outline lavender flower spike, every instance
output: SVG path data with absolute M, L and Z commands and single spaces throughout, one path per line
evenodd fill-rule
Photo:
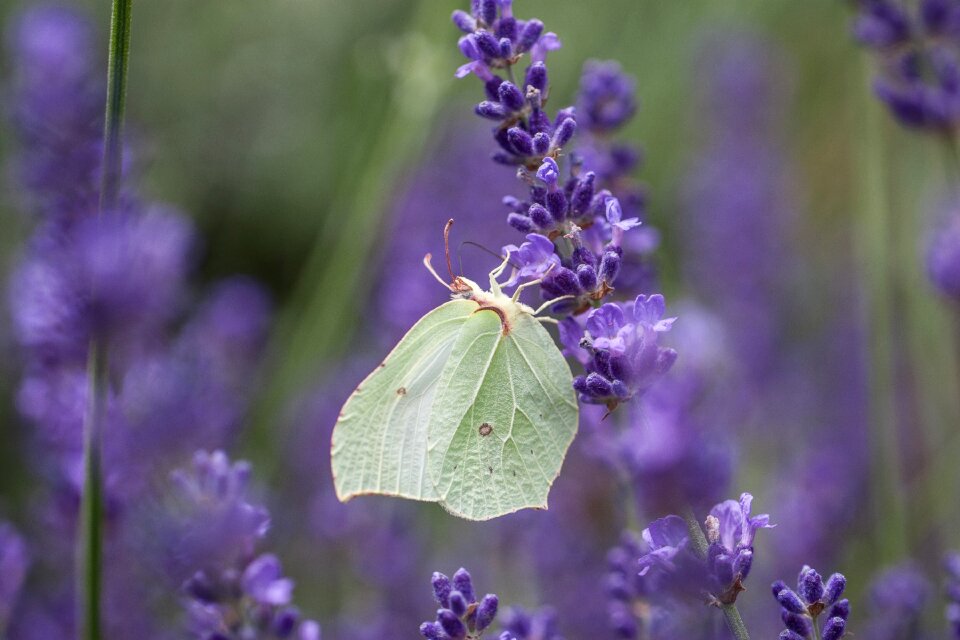
M 781 607 L 781 618 L 787 628 L 780 635 L 780 639 L 795 640 L 838 640 L 845 636 L 846 624 L 850 612 L 849 601 L 841 598 L 846 585 L 846 580 L 842 574 L 834 573 L 825 583 L 820 575 L 809 566 L 804 566 L 798 577 L 796 591 L 792 590 L 782 581 L 775 581 L 770 589 Z M 824 614 L 826 619 L 822 624 L 818 624 L 818 618 Z M 821 635 L 815 635 L 815 630 L 818 626 L 821 630 Z
M 706 532 L 709 545 L 707 553 L 708 567 L 712 576 L 719 586 L 717 598 L 722 603 L 730 603 L 735 601 L 737 593 L 743 590 L 742 584 L 749 574 L 753 558 L 753 542 L 756 532 L 761 528 L 772 528 L 767 514 L 750 517 L 753 495 L 744 492 L 738 501 L 728 500 L 717 505 L 711 511 L 706 522 Z
M 293 582 L 283 576 L 279 559 L 270 553 L 255 556 L 255 544 L 265 536 L 269 516 L 263 508 L 249 504 L 245 497 L 251 468 L 244 462 L 231 463 L 223 452 L 197 452 L 192 470 L 175 472 L 174 479 L 187 506 L 186 513 L 174 512 L 169 520 L 178 523 L 171 533 L 181 546 L 176 555 L 193 563 L 195 571 L 183 584 L 182 590 L 190 631 L 197 640 L 235 640 L 289 638 L 297 640 L 320 640 L 320 627 L 315 621 L 302 619 L 298 611 L 291 606 Z
M 441 607 L 437 612 L 437 620 L 421 623 L 420 634 L 429 640 L 479 640 L 495 619 L 499 604 L 498 596 L 488 593 L 478 603 L 469 571 L 461 567 L 451 578 L 436 571 L 431 580 L 435 598 Z

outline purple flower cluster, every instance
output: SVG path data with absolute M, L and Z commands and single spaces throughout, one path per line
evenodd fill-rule
M 93 31 L 87 21 L 74 9 L 52 5 L 29 10 L 12 22 L 8 42 L 12 70 L 10 103 L 12 119 L 23 150 L 14 162 L 15 175 L 22 185 L 26 207 L 59 214 L 74 219 L 94 213 L 97 205 L 102 146 L 103 88 Z
M 291 604 L 293 582 L 283 576 L 278 557 L 268 553 L 256 555 L 255 546 L 266 534 L 269 518 L 265 509 L 250 503 L 247 496 L 250 468 L 246 462 L 231 463 L 223 452 L 208 453 L 201 451 L 195 454 L 192 469 L 174 472 L 174 483 L 177 489 L 177 508 L 166 522 L 177 523 L 178 560 L 198 569 L 183 585 L 184 603 L 188 613 L 190 633 L 199 640 L 320 640 L 320 629 L 318 623 L 303 618 Z
M 563 640 L 557 629 L 557 618 L 556 611 L 549 607 L 544 607 L 534 611 L 528 611 L 519 607 L 510 607 L 503 616 L 502 627 L 504 631 L 500 637 L 507 640 Z
M 441 608 L 437 612 L 436 621 L 423 623 L 420 627 L 420 634 L 429 640 L 478 640 L 496 618 L 499 602 L 495 594 L 487 594 L 478 602 L 470 574 L 466 569 L 460 568 L 451 578 L 439 572 L 434 573 L 431 580 L 434 596 Z
M 607 303 L 589 312 L 582 328 L 577 318 L 567 318 L 561 324 L 561 338 L 567 354 L 576 356 L 585 367 L 586 374 L 574 378 L 574 386 L 583 402 L 606 405 L 610 410 L 644 391 L 673 365 L 677 355 L 673 349 L 663 347 L 658 344 L 659 334 L 670 330 L 675 318 L 664 318 L 665 302 L 660 294 L 650 296 L 640 295 L 631 304 Z
M 726 589 L 716 596 L 723 605 L 734 602 L 739 591 L 743 590 L 742 582 L 748 577 L 753 562 L 753 542 L 757 531 L 762 528 L 773 528 L 768 514 L 750 516 L 753 497 L 750 493 L 743 493 L 738 501 L 728 500 L 715 506 L 706 520 L 706 535 L 708 543 L 707 560 L 710 573 L 717 585 L 727 585 Z
M 876 53 L 880 63 L 880 72 L 874 84 L 875 92 L 899 122 L 907 126 L 946 134 L 954 130 L 960 117 L 960 5 L 954 0 L 921 0 L 915 12 L 897 0 L 857 0 L 858 13 L 852 29 L 858 41 Z
M 30 557 L 26 543 L 13 526 L 5 522 L 0 522 L 0 636 L 5 636 L 9 620 L 16 604 L 30 565 Z
M 781 607 L 781 616 L 786 628 L 780 635 L 781 640 L 810 640 L 817 638 L 824 640 L 838 640 L 845 635 L 846 624 L 850 611 L 849 601 L 841 598 L 846 585 L 846 579 L 842 574 L 836 573 L 832 574 L 825 583 L 820 574 L 806 564 L 799 573 L 796 591 L 791 589 L 781 580 L 774 582 L 771 587 L 772 593 Z M 820 616 L 825 613 L 826 620 L 821 628 L 819 622 Z
M 944 565 L 947 575 L 945 590 L 948 603 L 946 609 L 946 617 L 954 638 L 960 638 L 960 553 L 952 552 L 945 557 Z
M 909 563 L 904 563 L 881 571 L 873 580 L 869 590 L 870 613 L 867 625 L 863 632 L 863 636 L 880 640 L 898 640 L 903 639 L 922 640 L 928 637 L 921 632 L 924 609 L 930 598 L 932 589 L 928 580 L 918 568 Z
M 635 601 L 652 602 L 658 606 L 684 607 L 700 600 L 719 606 L 734 604 L 752 567 L 754 538 L 759 529 L 772 527 L 766 514 L 751 516 L 752 495 L 744 493 L 739 501 L 729 500 L 714 506 L 706 520 L 707 542 L 706 556 L 699 553 L 691 540 L 687 523 L 682 517 L 671 515 L 655 520 L 642 532 L 640 540 L 627 534 L 620 546 L 611 551 L 608 557 L 610 568 L 606 587 L 612 600 L 611 622 L 618 635 L 625 638 L 638 637 L 639 630 L 658 624 L 670 624 L 652 617 L 655 610 L 640 608 L 648 617 L 637 617 Z
M 460 51 L 470 60 L 457 71 L 458 78 L 473 72 L 483 81 L 487 99 L 475 107 L 478 115 L 498 122 L 492 134 L 500 147 L 493 160 L 517 167 L 517 177 L 529 187 L 526 199 L 508 196 L 502 200 L 509 210 L 508 224 L 527 235 L 525 243 L 504 246 L 503 251 L 513 267 L 509 287 L 537 280 L 544 300 L 557 300 L 552 309 L 576 317 L 596 306 L 611 292 L 624 262 L 624 235 L 641 224 L 637 215 L 625 215 L 623 205 L 610 189 L 636 165 L 639 157 L 628 148 L 605 143 L 591 144 L 589 152 L 573 153 L 565 173 L 559 163 L 578 126 L 574 108 L 559 109 L 552 121 L 543 108 L 549 92 L 545 53 L 560 46 L 560 41 L 537 20 L 518 21 L 513 15 L 512 0 L 477 0 L 472 3 L 471 12 L 455 11 L 452 22 L 466 34 L 460 38 Z M 674 362 L 672 353 L 656 349 L 655 331 L 645 331 L 646 310 L 640 311 L 644 318 L 630 323 L 636 336 L 624 339 L 627 351 L 612 354 L 609 349 L 583 344 L 590 352 L 580 360 L 595 360 L 577 387 L 583 400 L 612 407 L 641 393 Z M 636 109 L 633 84 L 615 65 L 594 63 L 585 70 L 580 101 L 591 140 L 600 140 L 631 117 Z M 529 52 L 530 63 L 524 71 L 522 87 L 514 82 L 514 67 Z M 630 192 L 628 214 L 639 210 L 642 198 L 634 188 Z M 620 312 L 631 314 L 645 304 L 626 305 Z M 607 316 L 617 305 L 604 305 Z M 509 79 L 496 74 L 504 69 Z

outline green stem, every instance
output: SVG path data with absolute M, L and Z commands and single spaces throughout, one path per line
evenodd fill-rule
M 78 637 L 82 640 L 99 640 L 102 634 L 101 599 L 103 576 L 103 478 L 101 444 L 108 399 L 109 358 L 107 344 L 102 336 L 94 335 L 90 342 L 88 358 L 88 398 L 83 437 L 84 479 L 81 502 L 77 557 Z M 101 184 L 98 216 L 116 209 L 122 176 L 122 138 L 130 41 L 132 0 L 113 0 L 110 33 Z
M 694 550 L 700 558 L 707 559 L 708 543 L 703 531 L 692 509 L 688 506 L 684 511 L 683 515 Z M 738 609 L 735 604 L 722 604 L 720 608 L 726 619 L 727 625 L 734 636 L 738 640 L 749 640 L 749 634 Z

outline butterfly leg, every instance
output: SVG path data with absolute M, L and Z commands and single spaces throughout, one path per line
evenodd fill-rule
M 547 301 L 535 310 L 534 315 L 536 316 L 543 312 L 551 306 L 559 302 L 568 299 L 572 299 L 576 297 L 572 295 L 565 295 Z
M 510 264 L 509 257 L 505 257 L 500 265 L 489 273 L 490 287 L 490 291 L 500 292 L 500 286 L 497 280 L 503 273 L 508 265 Z

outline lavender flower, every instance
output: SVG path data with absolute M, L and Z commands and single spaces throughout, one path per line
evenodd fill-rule
M 594 404 L 605 404 L 611 409 L 641 393 L 669 369 L 676 359 L 676 351 L 658 346 L 658 335 L 669 330 L 676 318 L 663 318 L 665 304 L 662 295 L 641 295 L 631 304 L 623 305 L 608 303 L 589 313 L 585 322 L 585 332 L 572 319 L 564 320 L 563 338 L 565 347 L 571 351 L 579 347 L 587 351 L 590 357 L 585 363 L 587 374 L 574 378 L 574 387 L 579 393 L 582 401 Z
M 206 453 L 202 451 L 195 454 L 193 468 L 174 473 L 174 482 L 179 492 L 180 507 L 171 514 L 179 525 L 177 559 L 182 567 L 194 567 L 195 573 L 184 582 L 182 589 L 191 633 L 200 640 L 233 640 L 294 638 L 298 640 L 320 640 L 320 629 L 316 622 L 303 619 L 291 605 L 293 582 L 283 576 L 279 560 L 272 554 L 255 555 L 255 546 L 265 535 L 269 521 L 267 510 L 248 502 L 247 489 L 250 473 L 250 466 L 243 462 L 231 463 L 223 452 Z
M 88 18 L 73 8 L 48 5 L 31 8 L 14 21 L 8 42 L 12 64 L 12 118 L 20 152 L 15 162 L 16 175 L 23 187 L 28 207 L 44 217 L 79 219 L 96 211 L 102 149 L 103 88 L 100 61 L 95 52 L 92 27 Z
M 798 576 L 796 591 L 792 590 L 782 581 L 778 580 L 771 587 L 772 593 L 781 607 L 781 618 L 787 628 L 780 635 L 781 640 L 811 640 L 816 637 L 825 640 L 837 640 L 845 635 L 846 623 L 850 612 L 849 601 L 841 598 L 846 585 L 846 580 L 842 574 L 834 573 L 825 583 L 820 575 L 810 567 L 805 565 Z M 818 618 L 826 612 L 825 621 L 821 626 Z M 821 631 L 815 634 L 815 628 Z
M 866 637 L 875 638 L 879 640 L 921 640 L 926 637 L 921 631 L 923 613 L 932 591 L 930 583 L 918 568 L 907 562 L 881 571 L 874 579 L 869 590 L 870 610 L 869 622 L 863 633 Z
M 30 557 L 25 541 L 11 525 L 5 522 L 0 522 L 0 635 L 5 634 L 8 623 L 15 607 L 30 564 Z
M 716 597 L 723 604 L 734 602 L 739 591 L 743 590 L 742 582 L 748 577 L 753 562 L 753 542 L 756 532 L 762 528 L 772 528 L 768 514 L 751 517 L 752 494 L 743 493 L 738 501 L 728 500 L 714 507 L 707 518 L 706 524 L 707 538 L 709 545 L 707 553 L 709 570 L 719 585 L 727 585 L 727 589 Z
M 944 218 L 931 233 L 927 243 L 926 262 L 928 276 L 933 284 L 941 293 L 954 299 L 960 300 L 960 213 L 952 206 Z
M 632 587 L 631 591 L 672 595 L 687 601 L 694 601 L 706 594 L 708 603 L 719 605 L 734 604 L 752 565 L 754 536 L 758 529 L 771 527 L 767 514 L 750 517 L 752 495 L 744 493 L 738 501 L 729 500 L 715 506 L 706 520 L 708 546 L 705 557 L 699 555 L 689 538 L 687 524 L 683 518 L 673 515 L 658 519 L 642 532 L 643 546 L 637 562 L 639 578 L 649 581 Z
M 478 640 L 496 617 L 499 601 L 495 594 L 487 594 L 478 603 L 470 574 L 462 567 L 450 578 L 439 572 L 434 573 L 431 580 L 435 599 L 441 607 L 437 612 L 436 622 L 424 622 L 420 627 L 420 634 L 429 640 Z
M 944 561 L 944 565 L 947 575 L 945 589 L 948 602 L 946 609 L 946 618 L 949 624 L 954 638 L 960 638 L 960 555 L 956 552 L 951 552 L 946 557 Z
M 564 640 L 557 630 L 557 618 L 556 611 L 549 607 L 544 607 L 534 611 L 528 611 L 519 607 L 512 607 L 505 612 L 502 627 L 509 637 L 518 640 Z
M 857 0 L 858 13 L 853 25 L 854 36 L 862 45 L 876 53 L 880 69 L 874 87 L 877 96 L 900 123 L 906 126 L 934 132 L 948 133 L 954 129 L 960 116 L 960 33 L 957 29 L 958 7 L 950 0 L 922 0 L 915 12 L 892 0 Z

